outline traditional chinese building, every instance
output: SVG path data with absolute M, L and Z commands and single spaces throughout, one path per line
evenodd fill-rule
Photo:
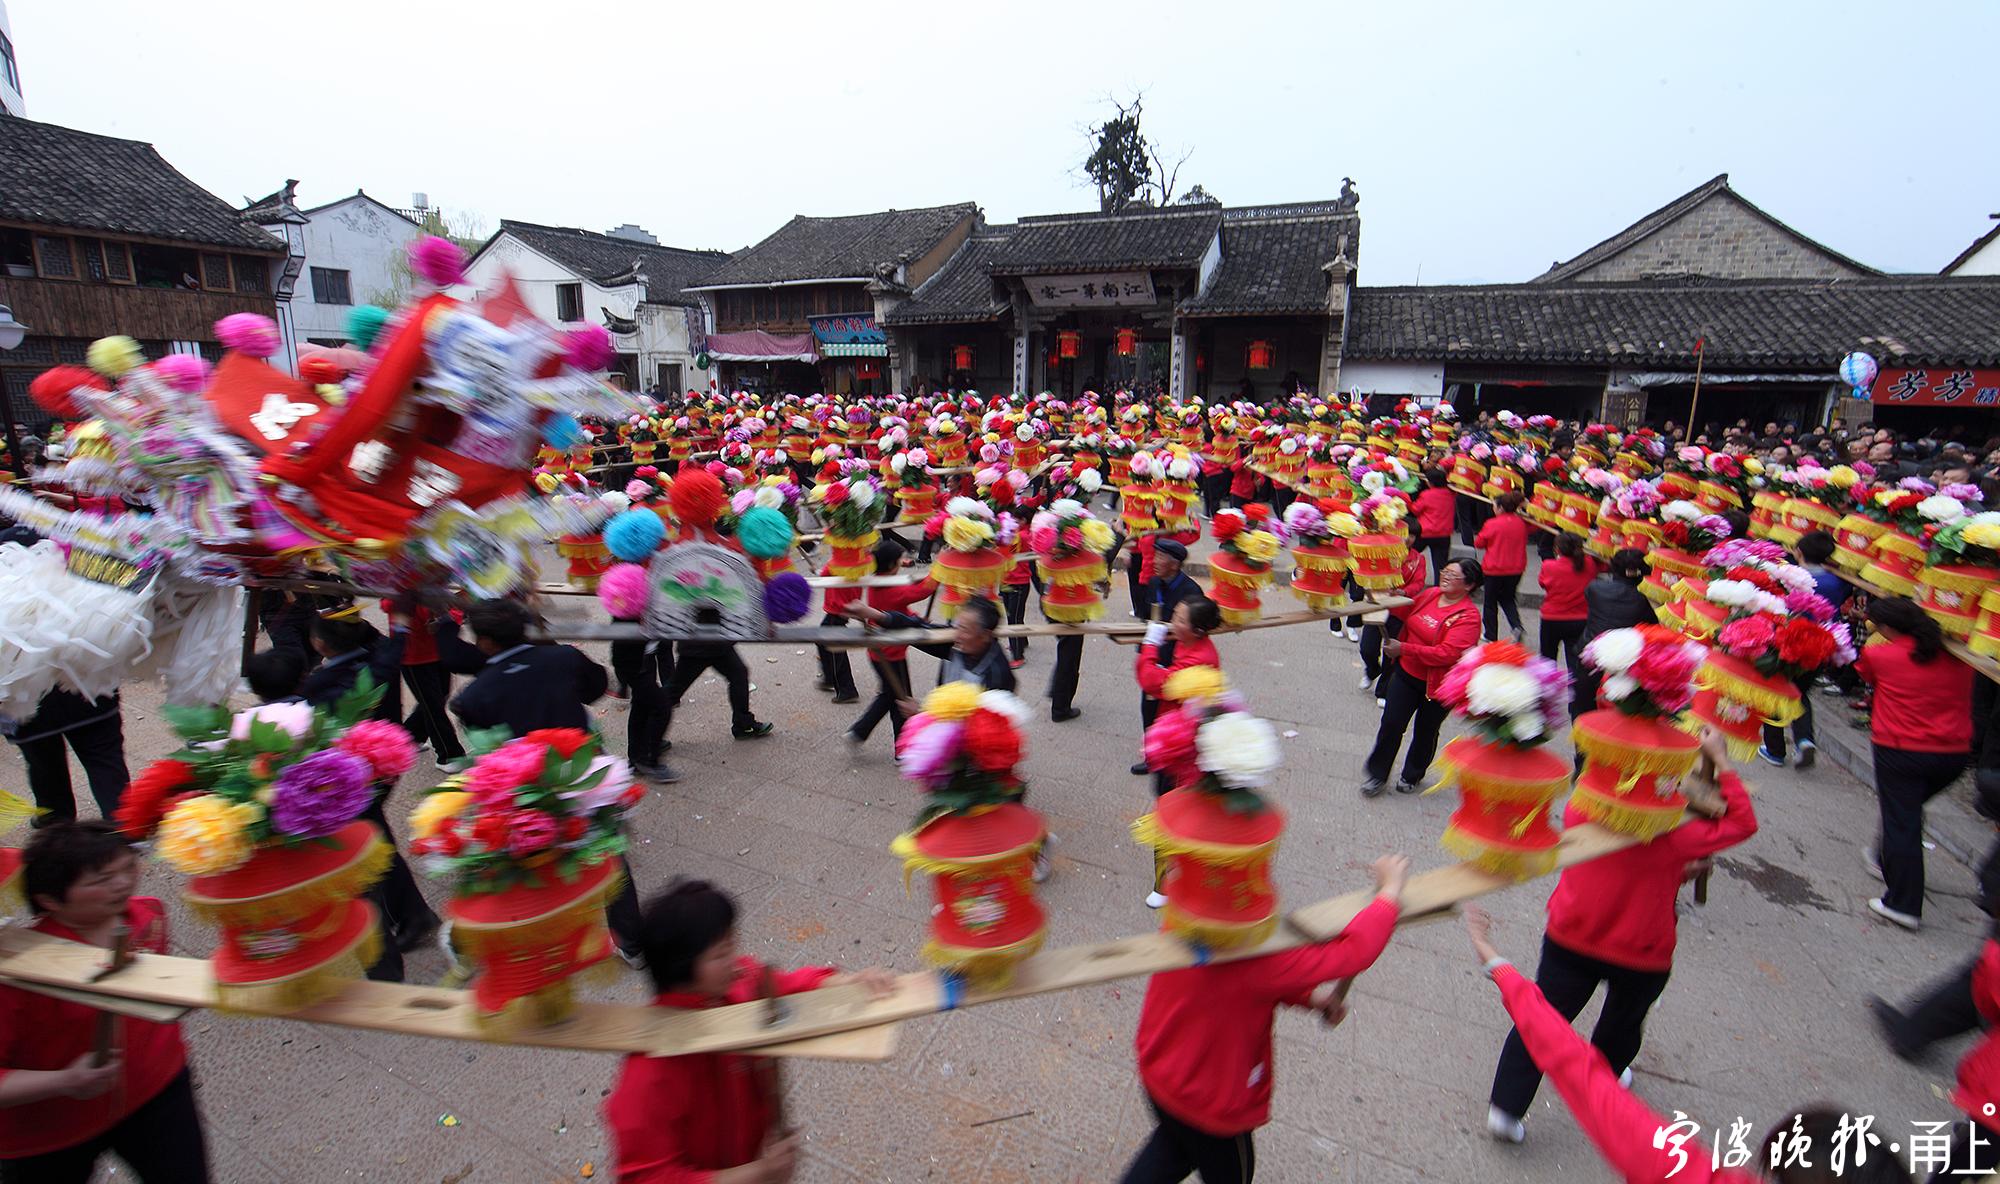
M 1124 386 L 1164 389 L 1183 396 L 1337 387 L 1345 319 L 1358 248 L 1356 201 L 1351 195 L 1335 201 L 1239 208 L 1207 203 L 1130 211 L 1025 217 L 1015 224 L 977 227 L 944 267 L 902 299 L 891 299 L 883 316 L 900 369 L 924 382 L 992 390 L 1052 390 L 1069 395 Z
M 1633 423 L 1716 419 L 1814 423 L 1835 412 L 1858 420 L 1946 397 L 1945 408 L 1974 402 L 2000 352 L 2000 282 L 1925 275 L 1885 275 L 1797 232 L 1733 192 L 1723 174 L 1524 284 L 1356 289 L 1342 389 L 1368 394 L 1450 399 L 1463 412 L 1498 408 Z M 1855 402 L 1835 374 L 1840 358 L 1856 349 L 1876 356 L 1884 372 L 1872 391 L 1875 410 Z M 1918 371 L 1925 377 L 1923 393 L 1891 390 Z
M 29 330 L 18 348 L 0 352 L 0 392 L 4 392 L 6 432 L 39 431 L 49 417 L 27 397 L 27 385 L 38 373 L 58 363 L 82 364 L 90 341 L 117 333 L 136 338 L 150 358 L 177 351 L 220 358 L 214 324 L 229 313 L 253 312 L 278 320 L 288 347 L 279 364 L 290 365 L 289 295 L 299 271 L 285 241 L 245 221 L 236 209 L 176 171 L 151 145 L 0 115 L 0 302 Z
M 965 243 L 980 221 L 975 204 L 963 204 L 835 217 L 796 216 L 767 238 L 733 257 L 687 289 L 706 309 L 708 324 L 707 357 L 718 365 L 722 387 L 764 392 L 873 391 L 908 388 L 895 369 L 879 317 L 882 309 L 931 280 Z

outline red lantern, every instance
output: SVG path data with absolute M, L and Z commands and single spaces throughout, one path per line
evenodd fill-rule
M 856 365 L 856 378 L 861 379 L 881 379 L 883 369 L 881 361 L 871 359 L 858 361 Z
M 1207 364 L 1205 352 L 1197 351 L 1194 364 L 1194 367 L 1197 373 L 1205 372 Z
M 1074 359 L 1079 356 L 1080 342 L 1080 332 L 1073 330 L 1062 330 L 1057 335 L 1058 346 L 1057 353 L 1061 359 Z
M 1276 351 L 1269 341 L 1260 339 L 1252 342 L 1248 349 L 1248 368 L 1254 370 L 1266 370 L 1273 366 Z
M 951 353 L 953 370 L 968 371 L 973 368 L 974 360 L 974 352 L 971 346 L 965 345 L 958 345 L 953 347 Z
M 1116 346 L 1116 351 L 1119 356 L 1129 357 L 1136 353 L 1137 338 L 1136 330 L 1127 328 L 1117 330 L 1115 338 Z

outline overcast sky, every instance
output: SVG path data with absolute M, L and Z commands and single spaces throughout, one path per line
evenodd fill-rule
M 1106 96 L 1144 90 L 1146 134 L 1189 159 L 1181 175 L 1233 205 L 1332 198 L 1350 175 L 1362 196 L 1362 284 L 1524 281 L 1722 171 L 1741 194 L 1804 233 L 1884 270 L 1935 272 L 1988 227 L 2000 204 L 1999 93 L 1981 71 L 2000 38 L 2000 3 L 1831 3 L 1821 0 L 1652 3 L 1157 3 L 691 4 L 621 0 L 349 0 L 341 5 L 138 0 L 6 0 L 31 118 L 152 142 L 183 173 L 234 202 L 299 178 L 302 205 L 364 189 L 395 206 L 420 189 L 447 209 L 601 230 L 632 220 L 672 245 L 742 248 L 793 216 L 977 201 L 990 221 L 1095 207 L 1095 195 L 1078 173 L 1088 124 L 1110 110 Z

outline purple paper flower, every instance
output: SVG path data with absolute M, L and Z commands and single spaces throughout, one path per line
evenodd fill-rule
M 1979 486 L 1967 483 L 1953 483 L 1943 487 L 1940 492 L 1946 496 L 1964 502 L 1979 502 L 1983 500 L 1983 494 Z
M 368 806 L 373 790 L 370 780 L 372 769 L 366 761 L 339 750 L 323 750 L 283 770 L 274 782 L 270 811 L 272 826 L 281 833 L 299 837 L 318 837 L 331 834 L 358 816 Z
M 939 788 L 949 781 L 954 759 L 960 750 L 963 728 L 962 723 L 933 720 L 929 724 L 913 730 L 907 725 L 899 748 L 898 761 L 902 776 L 909 780 L 920 782 L 932 789 Z
M 1898 488 L 1907 491 L 1928 495 L 1935 492 L 1935 487 L 1921 478 L 1912 476 L 1901 479 L 1898 483 Z

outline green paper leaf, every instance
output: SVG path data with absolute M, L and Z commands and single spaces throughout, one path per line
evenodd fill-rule
M 464 745 L 469 755 L 476 757 L 485 755 L 499 748 L 513 738 L 512 732 L 504 726 L 484 729 L 468 729 L 464 735 Z

